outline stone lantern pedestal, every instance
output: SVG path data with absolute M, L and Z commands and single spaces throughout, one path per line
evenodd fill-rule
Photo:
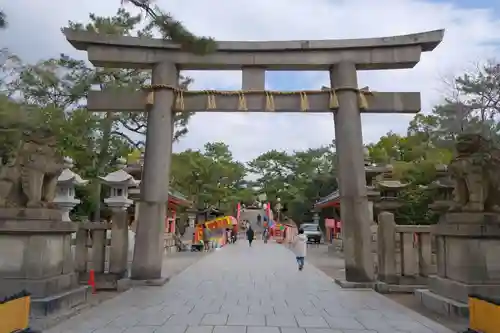
M 128 267 L 129 255 L 128 230 L 128 216 L 127 209 L 134 201 L 128 198 L 129 187 L 135 187 L 138 183 L 133 176 L 128 173 L 124 170 L 126 161 L 120 158 L 119 163 L 119 170 L 111 173 L 100 179 L 110 188 L 110 195 L 104 201 L 108 207 L 112 210 L 111 244 L 110 251 L 110 261 L 109 273 L 113 274 L 118 279 L 128 276 Z
M 193 239 L 193 235 L 195 231 L 196 219 L 197 214 L 195 209 L 187 209 L 186 213 L 187 213 L 188 222 L 188 226 L 187 226 L 182 239 L 191 241 Z

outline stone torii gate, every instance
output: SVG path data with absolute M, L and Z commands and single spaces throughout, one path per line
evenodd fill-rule
M 352 282 L 371 282 L 374 278 L 369 214 L 366 188 L 361 119 L 360 113 L 415 113 L 420 111 L 420 92 L 371 92 L 358 89 L 357 70 L 372 70 L 412 68 L 418 63 L 422 52 L 431 51 L 442 41 L 444 30 L 440 30 L 408 35 L 379 38 L 311 41 L 219 42 L 216 52 L 202 56 L 183 52 L 177 45 L 158 39 L 116 36 L 69 30 L 65 30 L 66 39 L 77 49 L 87 51 L 89 60 L 97 67 L 152 69 L 152 84 L 139 91 L 123 90 L 91 91 L 88 97 L 88 110 L 99 112 L 148 112 L 145 159 L 139 214 L 131 278 L 137 280 L 161 280 L 163 224 L 168 193 L 173 130 L 173 112 L 211 111 L 226 112 L 328 112 L 334 115 L 337 149 L 339 159 L 338 172 L 341 200 L 341 217 L 344 223 L 346 280 Z M 274 92 L 265 90 L 265 70 L 324 70 L 330 73 L 331 89 L 314 91 Z M 242 91 L 182 91 L 177 88 L 180 70 L 237 70 L 242 70 Z

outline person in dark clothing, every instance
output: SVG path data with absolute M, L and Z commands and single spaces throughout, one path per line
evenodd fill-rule
M 257 216 L 257 225 L 259 225 L 260 227 L 261 223 L 262 217 L 259 213 Z
M 236 228 L 234 225 L 232 229 L 231 228 L 231 233 L 232 243 L 236 243 L 237 237 L 237 233 Z
M 252 246 L 252 242 L 254 238 L 254 231 L 250 225 L 249 228 L 248 227 L 246 234 L 247 234 L 247 238 L 249 243 L 250 248 Z
M 207 252 L 209 251 L 210 247 L 209 240 L 210 242 L 210 231 L 206 226 L 205 224 L 202 225 L 203 231 L 203 237 L 204 251 Z

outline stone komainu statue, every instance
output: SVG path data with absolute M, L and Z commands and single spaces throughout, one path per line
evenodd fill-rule
M 50 131 L 39 129 L 41 130 L 29 131 L 25 133 L 17 148 L 6 163 L 0 166 L 0 207 L 40 208 L 44 207 L 51 208 L 55 195 L 58 178 L 64 167 L 63 160 L 56 148 L 57 141 Z
M 480 212 L 500 212 L 500 149 L 492 144 L 492 142 L 477 134 L 462 134 L 457 138 L 456 149 L 456 156 L 451 162 L 449 168 L 450 175 L 455 182 L 454 195 L 455 204 L 451 209 L 457 211 Z

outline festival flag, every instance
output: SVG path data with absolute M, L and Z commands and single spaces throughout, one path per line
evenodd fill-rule
M 269 223 L 269 228 L 272 228 L 276 225 L 271 217 L 271 207 L 270 203 L 267 203 L 266 208 L 266 213 Z
M 237 214 L 236 218 L 239 222 L 241 211 L 241 204 L 242 203 L 238 202 L 237 207 Z

